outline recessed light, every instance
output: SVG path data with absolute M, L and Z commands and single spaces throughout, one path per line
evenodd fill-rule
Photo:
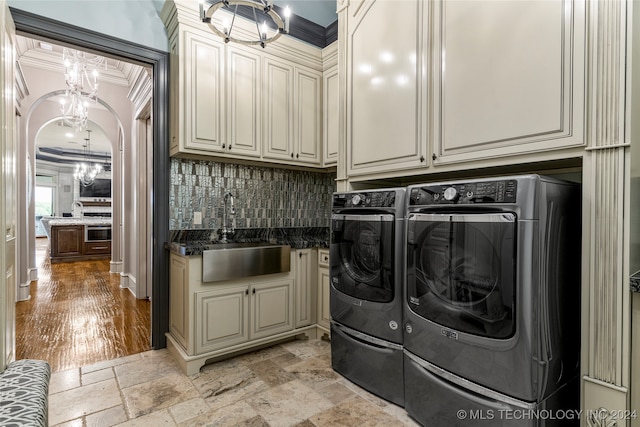
M 39 44 L 41 49 L 48 50 L 48 51 L 52 51 L 53 50 L 53 46 L 51 44 L 43 42 L 40 42 Z
M 64 135 L 68 138 L 70 138 L 74 137 L 74 134 L 70 132 L 68 132 Z

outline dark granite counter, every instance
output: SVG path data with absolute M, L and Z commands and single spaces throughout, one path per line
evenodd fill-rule
M 293 249 L 314 248 L 329 248 L 330 230 L 326 227 L 311 227 L 309 228 L 283 228 L 261 229 L 237 229 L 229 239 L 230 242 L 243 243 L 266 243 L 288 245 Z M 207 229 L 195 229 L 191 230 L 172 230 L 170 236 L 170 241 L 164 246 L 169 250 L 183 256 L 190 256 L 201 255 L 203 251 L 209 249 L 213 246 L 220 243 L 217 230 Z
M 633 292 L 640 292 L 640 271 L 639 271 L 635 273 L 630 277 L 630 290 Z

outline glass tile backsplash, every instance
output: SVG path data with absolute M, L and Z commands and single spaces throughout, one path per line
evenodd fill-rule
M 331 196 L 335 189 L 335 174 L 306 171 L 291 170 L 208 161 L 171 158 L 170 191 L 170 230 L 193 229 L 219 229 L 222 225 L 225 192 L 231 192 L 235 199 L 235 228 L 318 227 L 330 227 Z M 202 224 L 194 224 L 194 215 L 197 211 L 202 213 Z

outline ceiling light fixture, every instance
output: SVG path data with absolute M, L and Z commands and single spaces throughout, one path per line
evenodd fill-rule
M 85 138 L 85 144 L 83 145 L 85 158 L 85 162 L 78 163 L 75 168 L 74 177 L 76 179 L 84 186 L 90 186 L 94 181 L 98 174 L 102 172 L 103 168 L 101 164 L 97 163 L 90 164 L 91 153 L 90 142 L 91 130 L 87 128 L 87 138 Z
M 288 34 L 291 14 L 288 5 L 284 10 L 284 21 L 273 7 L 273 0 L 220 0 L 210 5 L 206 11 L 204 7 L 204 0 L 199 1 L 199 11 L 201 20 L 209 25 L 213 32 L 223 38 L 225 42 L 229 41 L 246 45 L 259 45 L 264 48 L 266 44 L 275 41 L 283 34 Z M 238 15 L 254 21 L 256 28 L 254 38 L 246 39 L 239 36 L 233 32 L 235 20 Z M 230 18 L 219 16 L 214 20 L 214 16 L 218 10 L 223 10 L 231 14 Z
M 63 48 L 63 61 L 65 68 L 65 79 L 66 87 L 64 96 L 60 101 L 62 118 L 65 123 L 73 127 L 77 132 L 86 128 L 88 117 L 88 108 L 91 103 L 95 103 L 97 99 L 98 83 L 98 68 L 104 64 L 106 70 L 106 62 L 104 57 L 96 55 L 90 55 L 86 53 L 72 49 Z

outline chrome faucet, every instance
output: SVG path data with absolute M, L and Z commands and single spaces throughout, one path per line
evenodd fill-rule
M 227 242 L 228 235 L 234 233 L 234 219 L 236 212 L 234 205 L 234 195 L 230 192 L 226 192 L 224 196 L 223 223 L 221 234 L 221 242 Z

